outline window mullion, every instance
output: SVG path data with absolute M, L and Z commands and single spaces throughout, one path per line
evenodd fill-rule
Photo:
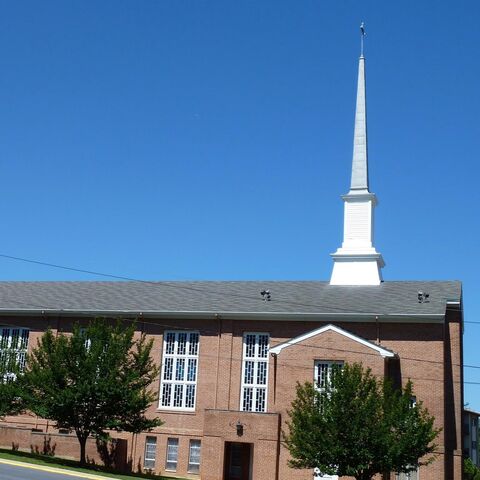
M 173 406 L 174 404 L 175 383 L 175 374 L 177 366 L 177 357 L 173 355 L 172 374 L 170 382 L 170 399 L 169 406 Z M 174 343 L 174 352 L 176 348 Z

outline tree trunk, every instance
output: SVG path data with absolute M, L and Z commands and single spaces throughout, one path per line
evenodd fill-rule
M 372 474 L 368 473 L 360 473 L 359 475 L 355 477 L 356 479 L 357 480 L 372 480 L 373 476 Z
M 80 444 L 80 465 L 86 465 L 86 442 L 88 437 L 84 436 L 77 436 Z

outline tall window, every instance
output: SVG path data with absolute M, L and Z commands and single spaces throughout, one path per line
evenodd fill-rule
M 167 331 L 164 336 L 163 355 L 161 378 L 160 408 L 165 408 L 181 410 L 195 410 L 195 405 L 197 375 L 198 365 L 199 333 L 195 332 L 175 331 Z
M 193 473 L 198 474 L 200 469 L 200 462 L 201 444 L 201 440 L 190 440 L 189 456 L 188 471 L 189 473 Z
M 156 437 L 147 436 L 146 441 L 145 447 L 144 464 L 144 468 L 150 470 L 155 470 L 156 451 L 157 441 Z
M 6 327 L 0 327 L 0 355 L 1 371 L 4 372 L 5 378 L 15 378 L 15 372 L 18 371 L 22 372 L 25 367 L 26 357 L 28 345 L 29 329 Z
M 178 438 L 168 438 L 167 441 L 166 464 L 166 470 L 172 471 L 176 471 L 177 467 L 178 459 Z
M 323 393 L 331 383 L 335 372 L 342 368 L 344 362 L 338 361 L 328 361 L 319 360 L 315 361 L 314 380 L 316 389 Z
M 243 341 L 242 383 L 241 386 L 241 403 L 240 408 L 242 411 L 265 412 L 267 403 L 268 367 L 269 335 L 262 333 L 245 333 Z

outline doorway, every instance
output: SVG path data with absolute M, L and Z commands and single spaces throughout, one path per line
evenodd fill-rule
M 225 442 L 225 457 L 224 480 L 252 480 L 252 469 L 253 445 L 249 443 L 229 442 Z

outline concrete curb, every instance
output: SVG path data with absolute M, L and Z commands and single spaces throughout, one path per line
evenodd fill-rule
M 4 464 L 37 470 L 52 473 L 78 477 L 93 480 L 114 480 L 114 477 L 108 477 L 92 474 L 81 472 L 76 472 L 75 470 L 71 470 L 54 467 L 51 467 L 34 464 L 11 460 L 1 459 L 0 457 L 0 464 Z

